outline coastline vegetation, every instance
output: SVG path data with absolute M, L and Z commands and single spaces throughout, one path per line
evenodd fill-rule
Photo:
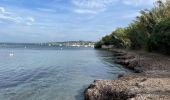
M 137 50 L 143 49 L 152 52 L 157 52 L 166 54 L 170 54 L 170 1 L 168 0 L 166 0 L 166 2 L 161 1 L 163 0 L 157 0 L 159 1 L 155 2 L 154 6 L 152 9 L 148 10 L 147 9 L 140 11 L 140 16 L 137 16 L 135 20 L 126 27 L 122 28 L 120 27 L 118 28 L 109 35 L 107 35 L 95 44 L 95 48 L 102 48 L 102 45 L 112 45 L 116 48 L 126 48 L 130 49 Z

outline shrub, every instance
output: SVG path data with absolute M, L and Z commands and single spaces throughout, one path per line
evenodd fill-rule
M 157 24 L 155 28 L 154 32 L 150 37 L 148 41 L 148 50 L 151 51 L 156 51 L 168 54 L 170 54 L 170 18 L 168 18 L 164 20 Z

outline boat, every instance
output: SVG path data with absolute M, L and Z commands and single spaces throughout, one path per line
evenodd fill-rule
M 9 56 L 11 56 L 11 57 L 15 55 L 12 53 L 10 53 Z

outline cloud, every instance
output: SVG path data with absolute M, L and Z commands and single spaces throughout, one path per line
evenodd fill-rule
M 150 0 L 144 1 L 146 0 L 122 0 L 121 2 L 126 5 L 133 6 L 152 6 L 155 1 L 158 1 L 156 0 Z
M 26 20 L 26 25 L 32 25 L 32 23 L 36 20 L 32 17 L 27 17 Z
M 111 5 L 113 6 L 122 4 L 133 7 L 145 7 L 149 6 L 149 7 L 153 6 L 153 3 L 157 0 L 147 0 L 147 2 L 144 0 L 72 0 L 72 4 L 73 4 L 75 8 L 72 10 L 76 13 L 83 14 L 96 14 L 102 12 L 103 12 L 108 9 Z
M 117 1 L 118 0 L 72 0 L 72 3 L 75 7 L 74 12 L 82 14 L 85 13 L 96 14 L 100 12 L 105 11 L 108 6 L 113 3 Z
M 102 10 L 100 10 L 96 11 L 87 9 L 75 9 L 74 12 L 81 14 L 89 13 L 90 14 L 96 14 Z
M 3 7 L 0 7 L 0 20 L 3 24 L 3 22 L 8 22 L 6 23 L 10 22 L 18 24 L 32 25 L 34 21 L 35 21 L 33 17 L 26 17 L 17 15 L 11 12 L 5 11 L 7 10 Z
M 51 13 L 56 12 L 56 10 L 47 8 L 37 8 L 37 10 L 44 12 L 53 12 Z
M 34 22 L 35 21 L 33 17 L 27 17 L 27 20 L 31 22 Z
M 4 7 L 0 7 L 0 14 L 3 15 L 1 14 L 8 15 L 13 14 L 11 13 L 6 11 Z
M 13 18 L 10 12 L 7 12 L 4 7 L 0 7 L 0 20 L 4 21 L 4 20 L 12 22 L 17 22 L 17 18 Z
M 5 13 L 5 9 L 2 7 L 0 7 L 0 13 Z

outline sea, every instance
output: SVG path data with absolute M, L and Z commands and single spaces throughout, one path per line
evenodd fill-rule
M 84 91 L 94 80 L 99 79 L 110 80 L 117 79 L 118 74 L 127 74 L 132 72 L 125 68 L 120 65 L 114 63 L 115 58 L 112 52 L 101 50 L 97 50 L 93 48 L 87 47 L 58 46 L 54 46 L 28 45 L 6 44 L 1 44 L 0 47 L 0 100 L 84 100 Z

